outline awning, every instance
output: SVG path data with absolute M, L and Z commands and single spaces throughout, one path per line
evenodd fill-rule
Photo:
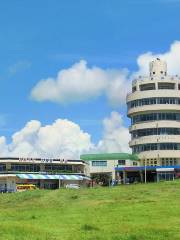
M 21 179 L 36 179 L 34 180 L 39 179 L 50 179 L 54 180 L 52 179 L 63 180 L 82 180 L 86 179 L 90 180 L 91 179 L 86 176 L 76 175 L 55 175 L 39 174 L 17 174 L 15 175 Z

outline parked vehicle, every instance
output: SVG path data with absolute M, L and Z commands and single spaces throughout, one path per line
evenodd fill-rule
M 19 191 L 33 190 L 37 189 L 36 185 L 32 184 L 17 184 L 16 188 L 18 192 Z
M 80 185 L 76 184 L 68 184 L 67 183 L 66 188 L 73 189 L 79 189 L 80 187 Z

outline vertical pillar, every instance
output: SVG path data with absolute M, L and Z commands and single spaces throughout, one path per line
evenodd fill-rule
M 176 81 L 175 85 L 175 89 L 178 90 L 178 81 Z
M 40 189 L 44 189 L 44 179 L 40 179 Z
M 61 180 L 59 178 L 59 190 L 61 186 Z
M 113 170 L 111 174 L 112 174 L 112 180 L 115 180 L 115 170 Z
M 157 91 L 158 87 L 158 82 L 155 82 L 155 88 Z
M 6 163 L 6 171 L 12 170 L 11 169 L 11 163 Z
M 40 166 L 40 171 L 43 172 L 45 171 L 45 165 L 41 163 Z
M 140 180 L 142 184 L 143 182 L 143 172 L 142 171 L 138 172 L 140 173 Z
M 157 182 L 159 182 L 159 173 L 157 171 Z
M 123 171 L 123 183 L 126 184 L 126 181 L 127 173 L 124 169 Z

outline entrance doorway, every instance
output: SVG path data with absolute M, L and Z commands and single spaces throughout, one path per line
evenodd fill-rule
M 174 176 L 175 178 L 174 173 L 175 172 L 158 172 L 157 175 L 157 181 L 170 181 L 174 180 Z

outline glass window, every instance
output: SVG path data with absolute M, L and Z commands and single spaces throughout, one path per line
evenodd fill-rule
M 6 165 L 4 164 L 0 164 L 0 171 L 6 171 Z
M 62 164 L 64 165 L 56 164 L 45 164 L 45 171 L 51 171 L 55 172 L 53 171 L 58 172 L 72 172 L 72 165 L 66 165 Z
M 178 143 L 152 143 L 150 144 L 143 144 L 137 145 L 132 147 L 133 153 L 136 153 L 146 151 L 162 150 L 180 150 L 180 144 Z
M 11 169 L 12 171 L 23 172 L 39 172 L 40 170 L 40 166 L 37 164 L 11 164 Z
M 107 161 L 92 161 L 92 166 L 97 167 L 106 167 L 107 165 Z
M 149 114 L 145 114 L 137 115 L 133 117 L 132 118 L 132 124 L 134 124 L 140 122 L 152 121 L 159 120 L 178 120 L 179 122 L 180 118 L 180 114 L 178 113 L 151 113 Z
M 161 104 L 180 104 L 180 98 L 176 98 L 170 97 L 171 98 L 164 97 L 160 97 L 162 98 L 147 98 L 134 100 L 128 103 L 128 109 L 140 106 L 148 105 Z
M 154 90 L 155 88 L 155 83 L 150 83 L 146 84 L 142 84 L 138 87 L 140 87 L 140 91 Z
M 118 160 L 118 165 L 125 165 L 126 163 L 126 161 L 124 160 Z
M 175 89 L 175 84 L 173 83 L 169 83 L 159 82 L 158 85 L 158 89 Z

